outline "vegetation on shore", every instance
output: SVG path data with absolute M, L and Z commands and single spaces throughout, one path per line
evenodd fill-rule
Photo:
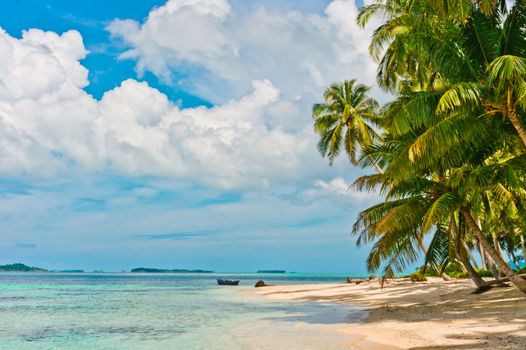
M 135 273 L 213 273 L 213 271 L 206 270 L 202 270 L 196 269 L 198 270 L 177 269 L 165 269 L 149 268 L 145 268 L 141 267 L 139 268 L 135 268 L 130 271 L 130 272 Z
M 353 80 L 331 85 L 326 91 L 322 102 L 313 106 L 314 127 L 320 138 L 319 151 L 331 161 L 341 153 L 346 153 L 353 165 L 376 168 L 376 173 L 356 179 L 353 186 L 356 190 L 381 192 L 385 197 L 384 201 L 361 212 L 353 228 L 358 244 L 373 243 L 366 265 L 370 272 L 383 271 L 384 276 L 390 277 L 425 256 L 424 274 L 428 269 L 447 279 L 449 269 L 454 263 L 482 289 L 506 279 L 526 294 L 526 280 L 510 267 L 509 260 L 517 269 L 526 260 L 525 233 L 526 227 L 526 41 L 526 2 L 518 0 L 509 9 L 505 0 L 467 0 L 445 1 L 421 0 L 378 0 L 360 10 L 357 20 L 364 27 L 374 16 L 383 21 L 374 33 L 370 43 L 370 54 L 378 64 L 378 85 L 393 96 L 393 100 L 382 106 L 369 96 L 369 88 Z M 496 281 L 483 281 L 481 270 L 489 271 Z M 482 266 L 478 267 L 474 253 L 481 257 Z M 431 242 L 427 248 L 423 240 Z
M 47 272 L 47 270 L 45 269 L 40 268 L 36 267 L 32 267 L 21 263 L 13 263 L 15 264 L 0 265 L 0 272 Z
M 284 270 L 258 270 L 257 273 L 273 273 L 282 274 L 287 272 Z
M 78 269 L 74 269 L 70 270 L 61 270 L 57 272 L 66 273 L 84 273 L 84 270 Z

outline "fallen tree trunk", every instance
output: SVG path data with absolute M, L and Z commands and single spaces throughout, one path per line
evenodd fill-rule
M 510 282 L 510 279 L 506 277 L 506 278 L 497 279 L 489 281 L 485 281 L 483 285 L 477 287 L 473 293 L 474 294 L 479 294 L 484 292 L 496 285 L 502 285 L 507 282 Z M 520 274 L 519 277 L 526 280 L 526 274 Z

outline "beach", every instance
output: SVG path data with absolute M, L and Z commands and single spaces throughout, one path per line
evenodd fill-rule
M 305 325 L 298 323 L 298 327 L 307 327 L 314 333 L 317 326 L 322 335 L 330 331 L 335 334 L 348 336 L 349 343 L 356 349 L 500 349 L 526 349 L 526 296 L 512 287 L 496 287 L 482 294 L 470 294 L 475 290 L 470 280 L 458 280 L 447 282 L 434 277 L 425 282 L 413 283 L 406 279 L 391 280 L 381 288 L 378 280 L 356 284 L 278 285 L 255 289 L 255 296 L 273 300 L 330 303 L 343 306 L 350 304 L 357 306 L 368 313 L 362 319 L 348 318 L 333 322 L 326 320 Z
M 93 349 L 278 350 L 344 350 L 422 349 L 526 349 L 526 298 L 514 288 L 494 288 L 483 294 L 470 294 L 474 289 L 469 280 L 443 281 L 435 278 L 421 284 L 402 279 L 390 280 L 382 290 L 378 280 L 359 283 L 341 283 L 346 279 L 339 275 L 287 274 L 228 274 L 34 273 L 2 273 L 0 277 L 0 308 L 3 316 L 0 320 L 0 349 Z M 242 280 L 239 286 L 217 286 L 216 277 Z M 253 288 L 259 278 L 275 286 Z

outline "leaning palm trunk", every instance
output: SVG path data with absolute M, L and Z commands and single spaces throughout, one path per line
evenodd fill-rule
M 495 250 L 499 253 L 502 260 L 507 261 L 508 261 L 506 257 L 498 240 L 495 234 L 493 234 L 493 241 Z M 505 277 L 501 272 L 497 278 L 501 277 Z M 480 228 L 480 225 L 479 226 Z
M 494 233 L 492 236 L 494 245 L 493 245 L 498 253 L 499 253 L 501 258 L 504 260 L 505 258 L 505 256 L 503 252 L 500 244 L 498 240 L 496 235 Z
M 462 264 L 477 287 L 480 288 L 485 287 L 486 285 L 485 281 L 481 278 L 473 267 L 469 260 L 467 255 L 465 249 L 461 248 L 457 255 L 459 260 Z
M 517 132 L 524 145 L 526 146 L 526 131 L 522 125 L 522 124 L 516 111 L 513 110 L 508 113 L 509 119 Z
M 378 164 L 371 156 L 367 155 L 368 158 L 379 174 L 384 174 L 384 172 L 383 170 Z
M 363 150 L 366 148 L 363 142 L 359 142 L 359 144 L 363 152 L 367 155 L 366 156 L 373 166 L 378 174 L 384 174 L 384 171 L 374 159 L 373 157 L 372 157 L 364 151 Z
M 482 231 L 469 211 L 463 208 L 461 211 L 469 226 L 471 227 L 479 241 L 483 245 L 484 249 L 492 258 L 495 262 L 501 272 L 503 272 L 516 287 L 523 292 L 526 293 L 526 281 L 514 272 L 495 249 L 487 240 L 484 235 Z
M 479 254 L 481 258 L 482 268 L 485 270 L 489 270 L 489 268 L 488 264 L 486 260 L 485 252 L 484 252 L 483 248 L 478 240 L 473 240 L 476 242 L 476 246 L 479 252 Z
M 499 272 L 492 258 L 491 258 L 487 252 L 485 252 L 486 260 L 488 263 L 488 270 L 492 273 L 493 277 L 497 279 L 500 278 Z
M 520 238 L 521 245 L 523 257 L 523 261 L 526 267 L 526 246 L 524 238 L 524 237 L 521 233 Z
M 478 288 L 485 287 L 485 281 L 481 278 L 473 267 L 469 260 L 467 256 L 467 250 L 462 247 L 456 247 L 455 251 L 457 259 L 461 264 L 461 265 L 466 271 L 477 287 Z M 454 240 L 456 241 L 459 235 L 456 223 L 453 215 L 451 215 L 450 220 L 449 226 L 450 232 L 455 239 Z
M 472 263 L 473 267 L 477 270 L 479 269 L 479 267 L 475 259 L 475 258 L 471 252 L 471 251 L 467 244 L 464 241 L 462 242 L 465 249 L 469 258 Z
M 521 268 L 520 267 L 519 262 L 513 250 L 509 250 L 509 254 L 510 254 L 513 261 L 517 269 Z

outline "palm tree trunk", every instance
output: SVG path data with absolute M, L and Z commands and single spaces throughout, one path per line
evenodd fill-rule
M 506 259 L 499 242 L 496 234 L 492 234 L 493 241 L 493 245 L 498 253 L 499 253 L 501 258 L 504 260 Z M 480 228 L 480 225 L 479 226 Z
M 483 248 L 478 240 L 476 240 L 476 245 L 479 251 L 479 252 L 481 259 L 482 266 L 484 270 L 489 270 L 489 267 L 487 263 L 485 253 L 483 249 Z
M 463 208 L 461 211 L 464 217 L 469 225 L 473 230 L 480 243 L 481 243 L 485 250 L 492 258 L 495 262 L 499 268 L 499 270 L 503 272 L 518 289 L 524 293 L 526 293 L 526 281 L 515 273 L 510 267 L 502 258 L 499 254 L 491 245 L 486 239 L 482 231 L 471 214 L 468 210 Z
M 454 249 L 456 253 L 458 259 L 463 267 L 468 273 L 470 277 L 478 288 L 481 288 L 485 286 L 485 282 L 477 273 L 469 261 L 467 257 L 466 250 L 461 247 L 457 247 L 457 249 Z M 450 219 L 449 228 L 454 237 L 458 237 L 459 233 L 457 227 L 455 219 L 454 214 L 451 214 Z
M 513 126 L 516 130 L 524 145 L 526 146 L 526 131 L 522 125 L 522 124 L 517 113 L 513 110 L 508 112 L 508 115 L 511 122 Z
M 493 234 L 493 241 L 494 245 L 493 246 L 498 253 L 499 253 L 501 258 L 506 262 L 510 261 L 509 260 L 509 256 L 508 258 L 504 253 L 500 244 L 497 238 L 497 235 Z M 505 277 L 501 271 L 498 272 L 500 272 L 499 276 L 501 277 Z M 478 226 L 480 227 L 480 223 Z M 509 262 L 508 265 L 509 267 Z
M 459 253 L 458 251 L 458 256 L 459 260 L 465 268 L 467 271 L 470 277 L 478 288 L 484 287 L 486 285 L 484 280 L 481 278 L 473 267 L 468 258 L 465 249 L 461 248 L 460 249 Z
M 383 170 L 373 158 L 368 154 L 366 154 L 367 157 L 375 169 L 378 174 L 384 174 L 384 172 Z M 362 152 L 365 148 L 364 144 L 361 142 L 359 142 L 359 144 L 362 150 Z
M 497 279 L 500 278 L 498 269 L 497 269 L 493 260 L 486 251 L 484 251 L 488 265 L 488 270 L 492 273 L 493 277 Z
M 479 268 L 479 267 L 473 255 L 470 250 L 470 249 L 467 244 L 463 241 L 463 245 L 465 249 L 472 264 L 477 271 Z
M 382 174 L 384 174 L 384 172 L 383 170 L 378 164 L 371 156 L 367 155 L 368 159 L 370 160 L 372 164 L 375 168 L 377 172 L 377 173 Z
M 509 255 L 510 254 L 513 261 L 516 267 L 516 269 L 519 269 L 520 268 L 518 260 L 513 250 L 511 248 L 509 251 Z
M 523 261 L 526 267 L 526 246 L 524 238 L 524 237 L 521 233 L 520 238 L 521 245 L 523 257 Z

